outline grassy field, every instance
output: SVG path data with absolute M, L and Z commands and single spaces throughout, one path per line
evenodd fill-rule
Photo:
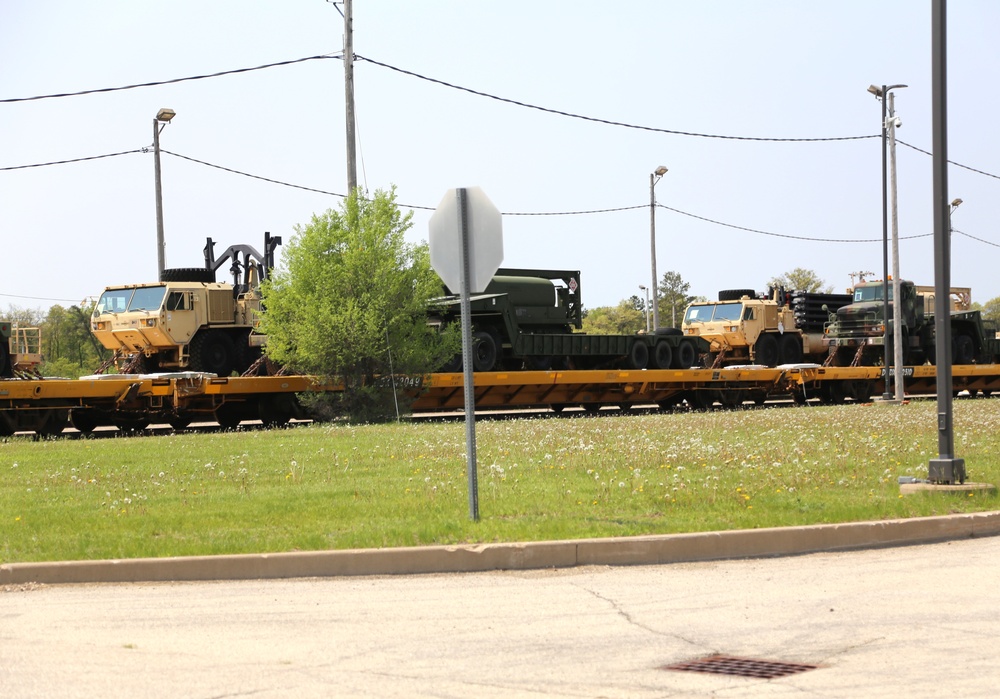
M 577 538 L 748 528 L 922 516 L 997 509 L 996 496 L 941 494 L 899 495 L 898 475 L 926 477 L 928 460 L 938 455 L 934 402 L 907 405 L 774 408 L 732 412 L 624 415 L 604 412 L 600 417 L 482 420 L 477 423 L 480 522 L 468 519 L 464 423 L 408 423 L 380 426 L 312 425 L 280 430 L 36 441 L 18 437 L 0 442 L 0 562 L 145 557 Z M 965 459 L 969 480 L 1000 484 L 1000 399 L 955 401 L 956 455 Z

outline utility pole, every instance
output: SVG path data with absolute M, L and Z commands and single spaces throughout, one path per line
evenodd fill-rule
M 347 182 L 349 195 L 354 192 L 357 187 L 356 145 L 355 124 L 353 61 L 354 57 L 353 46 L 353 19 L 352 0 L 344 0 L 344 30 L 343 45 L 345 73 L 346 137 Z

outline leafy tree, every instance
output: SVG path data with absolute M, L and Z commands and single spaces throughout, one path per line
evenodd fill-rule
M 995 297 L 981 305 L 980 309 L 982 313 L 983 320 L 992 323 L 995 327 L 1000 327 L 1000 297 Z M 972 307 L 974 311 L 979 304 L 973 304 Z
M 64 376 L 74 373 L 78 376 L 86 373 L 90 373 L 111 353 L 98 343 L 91 332 L 89 318 L 93 308 L 92 304 L 84 309 L 75 305 L 65 308 L 59 305 L 52 306 L 41 324 L 42 334 L 42 348 L 45 360 L 42 368 L 43 374 L 48 368 L 48 364 L 62 360 L 76 366 L 76 371 L 71 371 L 61 368 L 58 374 Z
M 43 319 L 43 315 L 40 309 L 34 308 L 23 308 L 13 305 L 8 305 L 6 311 L 0 311 L 0 319 L 11 322 L 21 327 L 38 327 L 41 323 Z
M 814 271 L 802 268 L 796 268 L 780 276 L 775 277 L 768 281 L 767 285 L 771 287 L 783 287 L 789 291 L 815 292 L 822 293 L 832 293 L 833 289 L 832 285 L 827 285 Z
M 660 327 L 675 327 L 679 328 L 683 319 L 683 314 L 687 306 L 699 298 L 689 294 L 690 284 L 684 280 L 679 273 L 672 271 L 664 273 L 658 288 L 659 301 L 658 305 L 660 321 Z
M 327 395 L 328 407 L 355 420 L 380 420 L 393 416 L 396 404 L 391 381 L 374 381 L 391 373 L 415 375 L 432 371 L 457 351 L 458 328 L 450 329 L 441 335 L 427 324 L 426 301 L 441 294 L 443 284 L 431 268 L 427 244 L 407 245 L 403 236 L 411 226 L 412 213 L 402 216 L 396 204 L 394 187 L 390 192 L 379 190 L 368 200 L 358 190 L 345 199 L 339 209 L 313 216 L 309 225 L 296 227 L 296 237 L 282 249 L 282 268 L 261 286 L 265 309 L 261 326 L 268 336 L 267 355 L 273 359 L 296 370 L 343 382 L 344 392 Z
M 589 310 L 583 320 L 583 332 L 598 335 L 610 335 L 633 334 L 641 330 L 645 331 L 645 317 L 643 311 L 636 308 L 633 300 L 623 300 L 616 306 L 597 307 Z

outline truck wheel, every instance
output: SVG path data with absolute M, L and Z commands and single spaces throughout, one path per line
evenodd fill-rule
M 752 289 L 730 289 L 728 290 L 723 290 L 719 291 L 718 298 L 719 301 L 729 301 L 738 300 L 744 296 L 754 297 L 756 292 Z
M 967 365 L 973 363 L 975 355 L 975 349 L 973 339 L 969 336 L 965 334 L 959 334 L 954 336 L 952 343 L 953 357 L 953 364 L 958 365 Z
M 778 355 L 778 343 L 774 335 L 770 334 L 764 334 L 759 337 L 755 345 L 755 363 L 768 367 L 773 367 L 777 365 Z
M 689 369 L 694 365 L 697 360 L 697 351 L 693 343 L 685 340 L 679 343 L 674 353 L 673 362 L 674 368 L 684 370 Z
M 204 268 L 174 268 L 161 270 L 159 281 L 164 282 L 189 282 L 212 283 L 216 282 L 215 270 Z
M 484 331 L 479 331 L 473 334 L 473 365 L 474 371 L 487 372 L 493 370 L 497 361 L 498 352 L 496 340 L 491 333 Z
M 221 377 L 227 377 L 232 374 L 235 367 L 235 347 L 230 337 L 224 331 L 203 331 L 194 337 L 190 349 L 190 366 L 193 371 L 201 372 L 214 373 Z
M 635 340 L 629 351 L 628 364 L 630 369 L 638 370 L 645 369 L 649 361 L 649 347 L 643 340 Z
M 673 348 L 669 342 L 660 340 L 655 346 L 653 356 L 653 366 L 657 369 L 669 369 L 673 361 Z
M 781 337 L 779 344 L 780 364 L 797 364 L 801 363 L 803 358 L 802 345 L 802 340 L 798 335 L 792 334 L 786 334 Z

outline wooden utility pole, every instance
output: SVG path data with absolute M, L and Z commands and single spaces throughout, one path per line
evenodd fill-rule
M 344 0 L 344 30 L 343 45 L 345 72 L 346 139 L 347 180 L 348 194 L 353 193 L 357 186 L 356 145 L 355 126 L 353 63 L 354 54 L 353 49 L 353 19 L 352 0 Z

